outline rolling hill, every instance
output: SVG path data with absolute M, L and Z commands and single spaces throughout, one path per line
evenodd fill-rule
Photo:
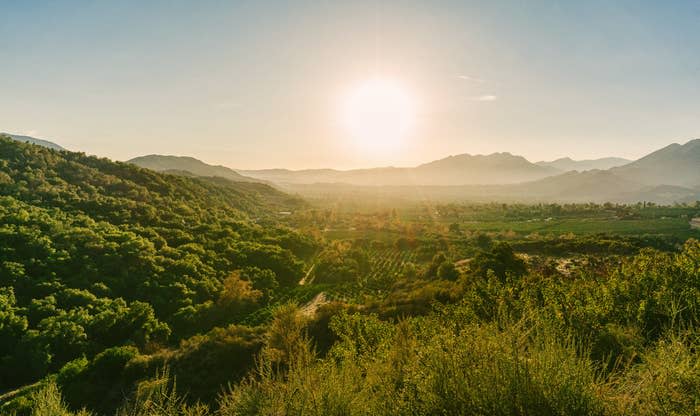
M 182 172 L 188 172 L 196 176 L 209 177 L 221 177 L 236 182 L 260 182 L 259 180 L 244 176 L 229 168 L 222 166 L 216 166 L 207 164 L 197 159 L 191 157 L 159 155 L 146 155 L 148 156 L 136 157 L 126 162 L 145 168 L 161 172 L 165 171 L 174 174 L 178 174 Z
M 9 133 L 0 133 L 0 136 L 5 136 L 10 138 L 16 141 L 38 145 L 48 148 L 56 150 L 67 150 L 59 145 L 50 141 L 36 138 L 28 136 L 8 134 Z
M 67 196 L 77 194 L 82 199 L 99 199 L 101 207 L 95 214 L 119 216 L 124 205 L 132 204 L 136 209 L 144 198 L 159 201 L 171 199 L 194 206 L 195 202 L 207 199 L 203 208 L 234 210 L 228 214 L 253 215 L 275 212 L 279 208 L 292 209 L 302 201 L 265 184 L 253 181 L 234 181 L 227 178 L 183 174 L 174 176 L 161 174 L 126 163 L 110 161 L 73 152 L 59 153 L 40 145 L 15 143 L 5 135 L 0 134 L 0 158 L 5 162 L 0 167 L 0 174 L 8 184 L 14 184 L 15 196 L 30 201 L 62 208 L 76 198 Z M 27 170 L 43 171 L 42 180 L 21 176 Z M 29 187 L 19 186 L 19 180 L 33 185 Z M 118 200 L 119 204 L 111 211 L 107 208 Z M 82 211 L 87 213 L 90 207 L 84 206 Z M 140 213 L 137 208 L 133 215 Z M 17 194 L 19 188 L 23 194 Z M 268 205 L 273 200 L 273 206 Z

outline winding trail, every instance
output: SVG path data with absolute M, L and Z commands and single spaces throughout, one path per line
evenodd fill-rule
M 29 389 L 37 387 L 43 382 L 41 380 L 34 383 L 20 387 L 16 388 L 13 390 L 5 392 L 0 395 L 0 405 L 12 399 L 18 395 Z
M 314 269 L 316 264 L 313 264 L 309 269 L 303 278 L 300 280 L 298 284 L 300 285 L 304 285 L 313 281 L 313 279 L 311 279 L 311 281 L 308 280 L 311 274 Z
M 308 317 L 312 317 L 315 314 L 319 307 L 329 302 L 326 296 L 325 292 L 320 292 L 310 301 L 306 305 L 302 306 L 300 310 L 301 314 Z

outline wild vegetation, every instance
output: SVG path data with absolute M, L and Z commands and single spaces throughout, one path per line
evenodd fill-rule
M 446 204 L 414 203 L 391 207 L 339 205 L 337 199 L 307 203 L 264 184 L 157 173 L 131 165 L 0 139 L 0 413 L 20 415 L 430 415 L 434 414 L 513 415 L 683 415 L 700 413 L 700 346 L 697 329 L 700 318 L 700 231 L 691 229 L 688 221 L 700 215 L 700 203 L 671 206 L 596 204 Z

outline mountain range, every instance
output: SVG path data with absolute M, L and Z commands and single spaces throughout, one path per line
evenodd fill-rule
M 201 162 L 194 164 L 190 158 L 162 157 L 154 155 L 129 161 L 141 166 L 163 171 L 194 170 L 208 176 L 231 176 L 235 173 L 249 180 L 268 181 L 287 191 L 311 197 L 330 197 L 343 195 L 421 199 L 542 202 L 549 201 L 572 202 L 627 202 L 650 201 L 661 203 L 689 202 L 700 199 L 700 138 L 683 144 L 669 145 L 635 161 L 612 157 L 592 160 L 573 160 L 568 158 L 532 163 L 522 157 L 508 153 L 496 153 L 488 155 L 455 155 L 413 167 L 390 167 L 348 170 L 320 169 L 295 170 L 279 169 L 249 170 L 234 170 L 219 166 L 214 168 Z
M 627 179 L 650 185 L 671 185 L 694 188 L 700 187 L 700 139 L 696 139 L 682 145 L 675 143 L 654 152 L 631 163 L 611 169 L 613 173 Z
M 158 155 L 151 155 L 134 158 L 127 162 L 146 168 L 162 172 L 181 174 L 188 172 L 197 176 L 223 177 L 235 181 L 262 181 L 281 185 L 334 183 L 361 186 L 445 186 L 513 184 L 538 180 L 571 170 L 564 168 L 564 158 L 551 162 L 540 162 L 534 164 L 519 156 L 505 152 L 486 155 L 477 155 L 463 154 L 451 156 L 414 167 L 387 167 L 349 170 L 321 169 L 292 170 L 282 169 L 244 170 L 236 171 L 224 166 L 213 166 L 191 157 Z M 598 160 L 576 161 L 566 158 L 570 166 L 590 166 L 619 165 L 626 159 L 608 158 Z
M 179 156 L 148 155 L 132 159 L 127 162 L 149 169 L 177 175 L 227 179 L 233 182 L 260 182 L 274 185 L 283 190 L 306 196 L 368 195 L 400 197 L 404 199 L 430 199 L 540 202 L 549 201 L 572 202 L 627 202 L 650 201 L 660 203 L 688 202 L 700 200 L 700 138 L 682 144 L 674 143 L 634 161 L 613 157 L 591 160 L 573 160 L 568 158 L 532 163 L 523 157 L 505 152 L 486 155 L 459 154 L 412 167 L 387 167 L 347 170 L 323 169 L 290 170 L 284 169 L 240 170 L 211 165 L 191 157 Z M 59 150 L 63 148 L 51 142 L 26 136 L 9 136 L 15 140 L 32 143 Z
M 337 183 L 364 186 L 401 186 L 405 185 L 428 186 L 447 186 L 489 184 L 508 184 L 535 180 L 547 177 L 560 172 L 555 168 L 533 164 L 522 157 L 506 153 L 495 153 L 490 155 L 477 155 L 463 154 L 449 157 L 412 167 L 389 167 L 366 169 L 359 169 L 343 171 L 330 169 L 315 169 L 294 171 L 283 169 L 257 170 L 242 170 L 238 172 L 250 177 L 282 184 Z

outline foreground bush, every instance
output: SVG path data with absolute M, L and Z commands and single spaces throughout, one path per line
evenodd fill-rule
M 606 378 L 598 363 L 573 338 L 557 330 L 555 325 L 536 319 L 486 324 L 469 323 L 471 312 L 461 306 L 391 325 L 372 316 L 339 314 L 333 319 L 332 326 L 340 339 L 324 359 L 318 359 L 297 321 L 290 317 L 288 308 L 282 311 L 276 331 L 291 330 L 284 343 L 275 338 L 261 353 L 256 371 L 243 381 L 233 386 L 211 407 L 188 401 L 186 396 L 177 394 L 176 381 L 166 373 L 140 383 L 136 390 L 117 412 L 118 416 L 186 416 L 309 415 L 683 415 L 698 414 L 700 401 L 700 358 L 697 341 L 690 335 L 668 335 L 651 347 L 638 362 L 619 367 Z M 50 383 L 33 394 L 33 415 L 71 416 L 85 413 L 72 413 L 67 410 L 55 385 Z

